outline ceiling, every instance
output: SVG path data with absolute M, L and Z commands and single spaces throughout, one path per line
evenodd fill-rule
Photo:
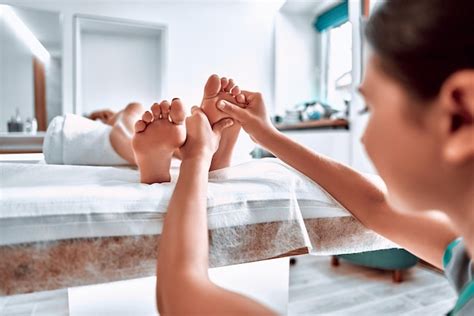
M 312 15 L 316 15 L 342 2 L 342 0 L 286 0 L 280 11 L 287 13 L 293 14 Z

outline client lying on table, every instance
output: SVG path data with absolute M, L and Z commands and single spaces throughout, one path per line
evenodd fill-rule
M 152 105 L 150 111 L 145 112 L 145 108 L 139 103 L 130 103 L 122 110 L 117 113 L 108 110 L 98 111 L 91 114 L 88 119 L 80 116 L 69 114 L 65 116 L 56 117 L 51 123 L 48 129 L 43 148 L 46 162 L 52 164 L 111 165 L 123 165 L 127 164 L 138 165 L 141 177 L 141 182 L 150 184 L 170 181 L 170 175 L 169 171 L 172 157 L 182 159 L 179 148 L 184 144 L 186 131 L 183 124 L 185 117 L 185 110 L 180 100 L 176 97 L 171 103 L 166 100 Z M 208 80 L 205 87 L 201 108 L 208 118 L 211 124 L 215 124 L 224 117 L 224 113 L 216 109 L 216 101 L 225 100 L 235 103 L 245 103 L 245 98 L 232 79 L 220 78 L 216 75 L 211 75 Z M 236 124 L 224 132 L 217 151 L 213 156 L 210 170 L 222 169 L 230 165 L 233 150 L 241 128 Z M 161 158 L 150 160 L 149 156 Z M 99 119 L 102 123 L 90 121 Z

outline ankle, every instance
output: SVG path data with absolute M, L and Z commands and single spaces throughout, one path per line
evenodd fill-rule
M 162 183 L 171 181 L 171 177 L 170 173 L 154 174 L 153 175 L 146 173 L 142 173 L 141 171 L 140 176 L 140 182 L 146 184 Z
M 210 166 L 209 171 L 212 171 L 226 168 L 230 166 L 231 160 L 229 159 L 213 159 Z

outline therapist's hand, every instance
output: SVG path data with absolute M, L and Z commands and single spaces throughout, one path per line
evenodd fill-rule
M 255 141 L 260 142 L 268 133 L 275 132 L 276 129 L 271 122 L 266 110 L 263 98 L 261 94 L 256 92 L 242 91 L 242 93 L 245 97 L 247 103 L 236 105 L 221 99 L 217 104 L 217 107 L 242 125 L 242 127 Z
M 233 120 L 229 118 L 222 119 L 211 126 L 207 117 L 199 107 L 195 106 L 191 109 L 191 116 L 187 117 L 185 122 L 187 135 L 185 143 L 180 149 L 183 160 L 196 158 L 201 159 L 211 160 L 213 155 L 217 151 L 221 135 L 223 130 L 233 125 Z

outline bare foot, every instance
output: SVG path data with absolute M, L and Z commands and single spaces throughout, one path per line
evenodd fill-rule
M 241 92 L 239 87 L 234 83 L 233 79 L 221 78 L 215 74 L 210 76 L 204 89 L 204 95 L 201 107 L 208 117 L 211 124 L 212 124 L 228 116 L 216 107 L 217 102 L 223 99 L 233 103 L 245 103 L 245 96 Z M 214 154 L 209 171 L 225 168 L 230 166 L 233 150 L 237 141 L 241 126 L 234 121 L 234 125 L 224 130 L 220 141 L 218 151 Z
M 230 127 L 226 128 L 222 133 L 221 138 L 218 149 L 213 156 L 210 167 L 210 171 L 226 168 L 230 166 L 235 145 L 238 139 L 241 128 L 240 124 L 235 123 Z
M 240 88 L 236 85 L 232 79 L 228 79 L 224 77 L 220 79 L 218 75 L 212 74 L 209 78 L 205 86 L 203 100 L 201 104 L 202 109 L 210 121 L 211 125 L 220 120 L 224 118 L 228 117 L 228 115 L 221 111 L 216 107 L 217 101 L 224 99 L 232 103 L 245 103 L 245 98 L 243 94 L 241 94 Z
M 140 119 L 145 111 L 145 108 L 140 103 L 132 102 L 127 105 L 124 109 L 118 112 L 112 117 L 109 119 L 109 123 L 112 125 L 112 129 L 110 133 L 110 141 L 113 148 L 117 154 L 126 160 L 132 165 L 136 165 L 135 159 L 132 147 L 132 139 L 134 132 L 134 126 L 138 119 Z
M 132 140 L 132 145 L 135 156 L 135 160 L 139 168 L 141 182 L 149 184 L 167 182 L 171 181 L 170 172 L 170 166 L 173 153 L 184 144 L 186 137 L 186 132 L 184 124 L 185 114 L 183 106 L 179 99 L 174 99 L 170 105 L 168 101 L 164 101 L 159 104 L 155 103 L 151 108 L 151 112 L 147 110 L 143 115 L 142 119 L 136 122 L 135 127 L 135 134 Z

